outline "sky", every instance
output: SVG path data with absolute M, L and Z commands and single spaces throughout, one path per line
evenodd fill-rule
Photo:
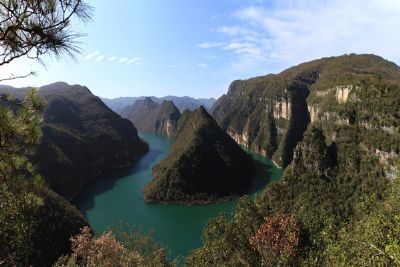
M 218 97 L 227 92 L 230 83 L 234 80 L 280 72 L 287 68 L 309 60 L 352 53 L 374 53 L 400 65 L 400 0 L 200 0 L 117 0 L 111 1 L 87 0 L 94 9 L 92 20 L 85 24 L 76 20 L 73 24 L 73 29 L 86 35 L 79 40 L 82 51 L 74 60 L 64 57 L 60 60 L 50 56 L 43 57 L 44 65 L 25 58 L 13 62 L 0 68 L 0 78 L 5 78 L 11 75 L 23 75 L 33 69 L 38 75 L 2 83 L 18 87 L 33 86 L 37 87 L 59 81 L 87 86 L 95 95 L 109 98 L 147 95 L 162 96 L 169 95 L 201 97 Z

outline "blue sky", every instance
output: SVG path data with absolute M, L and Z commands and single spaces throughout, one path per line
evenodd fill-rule
M 279 72 L 290 66 L 321 57 L 351 53 L 373 53 L 400 64 L 400 0 L 282 0 L 278 1 L 246 0 L 129 0 L 99 1 L 89 1 L 94 8 L 93 20 L 85 25 L 80 23 L 73 25 L 76 30 L 86 33 L 86 37 L 81 38 L 82 55 L 78 55 L 75 61 L 64 59 L 60 61 L 51 57 L 44 57 L 45 67 L 26 59 L 19 60 L 1 69 L 0 78 L 7 77 L 12 74 L 23 74 L 32 70 L 37 71 L 37 76 L 5 83 L 15 86 L 38 86 L 58 81 L 65 81 L 71 84 L 86 85 L 94 94 L 105 97 L 152 95 L 160 96 L 169 95 L 204 97 L 218 97 L 227 91 L 229 85 L 233 80 Z

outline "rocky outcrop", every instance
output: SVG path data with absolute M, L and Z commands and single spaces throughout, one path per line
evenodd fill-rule
M 351 85 L 338 85 L 340 86 L 336 86 L 336 88 L 335 95 L 338 102 L 340 104 L 346 103 L 349 97 L 351 90 L 352 92 L 353 86 Z
M 307 106 L 310 118 L 310 120 L 311 122 L 315 122 L 317 120 L 318 116 L 319 110 L 318 106 L 309 105 Z
M 309 173 L 317 175 L 317 176 L 330 177 L 331 168 L 335 166 L 336 162 L 336 157 L 334 149 L 329 148 L 326 143 L 325 137 L 321 129 L 312 127 L 306 132 L 302 141 L 297 145 L 295 149 L 292 163 L 290 167 L 293 172 L 297 175 L 304 173 Z
M 286 93 L 283 97 L 279 96 L 275 99 L 273 99 L 271 107 L 271 109 L 273 116 L 274 119 L 278 119 L 282 118 L 288 120 L 290 119 L 291 113 L 291 105 L 287 92 Z M 267 109 L 269 109 L 268 107 L 267 105 Z
M 305 76 L 304 79 L 295 79 L 287 81 L 278 75 L 270 75 L 263 77 L 259 77 L 243 81 L 233 81 L 227 94 L 221 97 L 213 108 L 213 115 L 221 126 L 239 143 L 254 151 L 263 153 L 271 157 L 281 166 L 285 166 L 290 162 L 294 147 L 307 126 L 309 118 L 307 110 L 306 99 L 308 92 L 308 88 L 313 82 L 317 73 L 312 73 Z
M 138 130 L 143 131 L 166 135 L 168 137 L 172 139 L 177 129 L 177 124 L 181 114 L 179 111 L 171 101 L 165 101 L 160 104 L 153 101 L 150 97 L 146 97 L 145 99 L 141 100 L 137 100 L 134 104 L 127 107 L 121 112 L 121 116 L 126 118 L 133 122 L 135 126 Z

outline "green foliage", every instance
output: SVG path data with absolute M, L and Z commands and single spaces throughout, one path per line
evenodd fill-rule
M 388 196 L 384 201 L 376 202 L 372 202 L 367 200 L 359 206 L 358 214 L 360 213 L 359 219 L 351 221 L 348 225 L 339 230 L 337 239 L 333 240 L 329 245 L 327 251 L 327 264 L 341 266 L 357 265 L 364 266 L 370 265 L 377 266 L 400 266 L 400 252 L 399 247 L 400 237 L 400 219 L 399 215 L 400 209 L 400 171 L 398 178 L 392 182 L 390 191 Z
M 356 143 L 358 139 L 357 133 L 352 126 L 342 128 L 337 134 L 336 143 L 327 144 L 323 131 L 319 127 L 312 126 L 307 131 L 302 142 L 297 145 L 291 165 L 286 169 L 281 181 L 267 187 L 252 206 L 257 208 L 253 210 L 248 208 L 242 209 L 240 204 L 236 209 L 235 213 L 252 210 L 235 223 L 235 218 L 231 222 L 224 216 L 210 221 L 204 232 L 203 246 L 193 251 L 191 255 L 187 258 L 187 262 L 194 266 L 205 261 L 207 265 L 236 266 L 255 266 L 260 264 L 261 259 L 274 265 L 319 266 L 340 266 L 357 265 L 357 258 L 363 256 L 366 264 L 370 256 L 361 255 L 362 248 L 357 252 L 354 244 L 339 242 L 341 233 L 355 239 L 360 234 L 351 230 L 361 220 L 368 221 L 371 225 L 367 227 L 363 224 L 357 229 L 360 233 L 368 229 L 368 236 L 372 239 L 377 228 L 381 227 L 383 232 L 382 237 L 388 234 L 393 237 L 390 241 L 372 243 L 383 251 L 397 255 L 397 232 L 399 228 L 396 223 L 397 217 L 389 216 L 385 213 L 373 222 L 370 217 L 364 219 L 364 215 L 370 213 L 378 202 L 385 206 L 385 193 L 390 183 L 384 178 L 383 169 L 376 157 L 361 152 Z M 255 230 L 261 226 L 263 217 L 276 218 L 280 214 L 289 214 L 297 219 L 301 228 L 302 238 L 294 262 L 288 263 L 288 258 L 280 258 L 283 254 L 268 252 L 259 249 L 255 251 L 246 247 Z M 247 262 L 231 261 L 235 257 L 237 247 L 243 248 L 239 255 L 246 255 Z M 347 248 L 346 252 L 341 252 L 343 256 L 338 256 L 335 263 L 335 256 L 340 248 Z M 254 216 L 260 218 L 256 224 L 249 226 L 253 221 Z M 242 244 L 237 244 L 232 241 L 238 238 Z M 285 236 L 287 232 L 283 231 L 279 236 Z M 279 228 L 269 227 L 271 231 Z M 368 198 L 368 206 L 364 203 Z M 272 246 L 269 242 L 266 246 Z M 385 230 L 390 228 L 389 233 Z M 369 243 L 365 241 L 356 241 L 360 242 Z M 349 256 L 353 261 L 347 259 Z M 245 254 L 251 252 L 255 254 Z
M 258 208 L 253 202 L 246 197 L 242 197 L 239 202 L 232 215 L 232 219 L 229 221 L 226 215 L 222 215 L 209 221 L 203 232 L 203 247 L 193 250 L 189 256 L 185 260 L 185 266 L 259 266 L 261 262 L 260 256 L 250 243 L 250 239 L 256 232 L 263 220 Z
M 2 50 L 0 57 L 0 66 L 6 65 L 16 59 L 26 56 L 31 59 L 40 60 L 40 57 L 45 54 L 52 54 L 58 57 L 65 54 L 72 56 L 80 50 L 76 45 L 76 39 L 83 35 L 74 31 L 74 29 L 71 25 L 71 20 L 75 18 L 85 22 L 89 20 L 91 16 L 91 7 L 81 0 L 49 0 L 45 1 L 37 0 L 2 0 L 0 7 L 0 28 L 2 33 L 0 36 L 0 42 Z M 0 80 L 4 80 L 27 77 L 33 72 L 19 76 L 15 74 L 8 78 L 0 76 Z
M 27 263 L 27 257 L 32 251 L 33 236 L 37 225 L 35 221 L 30 218 L 30 213 L 43 205 L 43 200 L 33 192 L 25 191 L 25 188 L 31 184 L 41 184 L 41 180 L 40 176 L 36 174 L 34 168 L 27 158 L 33 151 L 34 147 L 39 141 L 41 133 L 39 126 L 41 119 L 38 113 L 43 106 L 43 102 L 39 101 L 36 97 L 37 92 L 32 89 L 23 101 L 8 99 L 3 101 L 12 107 L 14 110 L 0 106 L 0 200 L 1 204 L 0 217 L 0 242 L 6 246 L 0 253 L 0 260 L 10 264 L 19 262 L 23 263 Z
M 86 223 L 81 214 L 63 199 L 46 189 L 44 181 L 36 172 L 36 168 L 29 160 L 41 137 L 40 124 L 42 120 L 41 112 L 44 102 L 36 96 L 37 92 L 32 89 L 22 101 L 13 99 L 5 100 L 0 108 L 0 141 L 0 201 L 1 205 L 0 214 L 0 241 L 3 245 L 0 254 L 0 262 L 9 265 L 40 265 L 50 265 L 63 253 L 68 252 L 68 240 L 71 235 L 76 234 L 80 227 L 83 227 Z

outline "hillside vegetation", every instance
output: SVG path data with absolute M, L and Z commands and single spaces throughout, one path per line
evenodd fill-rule
M 326 58 L 301 64 L 276 75 L 269 75 L 248 80 L 233 82 L 227 95 L 222 97 L 214 108 L 214 114 L 220 124 L 239 141 L 251 148 L 269 155 L 278 163 L 287 167 L 281 181 L 271 185 L 252 202 L 244 198 L 234 212 L 232 222 L 223 216 L 210 221 L 203 234 L 203 246 L 193 251 L 186 261 L 188 266 L 224 265 L 239 266 L 388 266 L 399 265 L 398 232 L 400 228 L 397 214 L 400 203 L 398 197 L 398 168 L 400 137 L 400 68 L 393 63 L 372 55 L 352 55 Z
M 41 140 L 32 157 L 33 162 L 38 164 L 38 171 L 53 190 L 62 196 L 71 199 L 79 193 L 83 185 L 89 180 L 100 174 L 106 168 L 114 168 L 123 167 L 131 164 L 148 151 L 148 145 L 140 139 L 132 123 L 113 112 L 107 107 L 85 87 L 77 85 L 72 86 L 65 83 L 56 83 L 39 88 L 39 94 L 46 102 L 41 126 L 43 134 Z M 28 89 L 2 88 L 0 93 L 22 97 Z
M 246 80 L 233 81 L 227 94 L 218 99 L 212 109 L 212 114 L 221 126 L 237 141 L 252 150 L 269 156 L 279 165 L 285 167 L 291 162 L 294 148 L 300 140 L 310 121 L 322 123 L 328 139 L 333 139 L 333 132 L 338 132 L 338 128 L 356 128 L 368 149 L 370 143 L 375 143 L 387 153 L 393 151 L 398 153 L 398 146 L 394 141 L 398 138 L 399 116 L 398 109 L 399 103 L 398 84 L 400 80 L 400 69 L 395 64 L 373 55 L 357 55 L 353 54 L 339 57 L 325 58 L 301 64 L 275 75 L 271 74 Z M 376 132 L 378 138 L 371 137 L 371 132 Z M 386 143 L 378 145 L 377 142 Z
M 199 203 L 219 201 L 246 193 L 254 174 L 254 167 L 251 157 L 222 130 L 204 108 L 200 108 L 192 112 L 187 111 L 183 113 L 179 121 L 176 135 L 171 152 L 164 160 L 154 167 L 153 172 L 154 179 L 145 187 L 144 192 L 145 200 L 151 202 L 186 203 Z

